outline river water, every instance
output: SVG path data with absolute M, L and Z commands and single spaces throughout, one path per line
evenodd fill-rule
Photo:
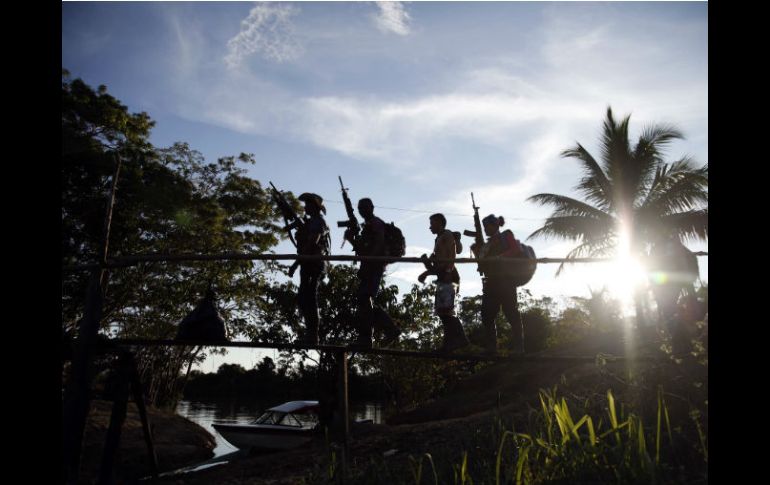
M 223 400 L 210 401 L 192 400 L 182 400 L 177 404 L 176 413 L 200 425 L 216 438 L 216 447 L 214 451 L 214 458 L 234 452 L 239 450 L 228 443 L 212 426 L 214 422 L 223 423 L 248 424 L 260 415 L 267 408 L 282 404 L 282 402 L 270 402 Z M 352 420 L 370 419 L 379 424 L 383 422 L 383 407 L 381 403 L 373 402 L 363 402 L 359 403 L 350 403 L 350 414 Z

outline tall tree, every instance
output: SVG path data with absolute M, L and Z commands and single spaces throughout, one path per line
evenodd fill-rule
M 79 79 L 71 81 L 65 70 L 62 80 L 62 255 L 64 264 L 92 261 L 98 258 L 108 191 L 111 187 L 116 155 L 122 159 L 109 241 L 109 256 L 149 253 L 206 253 L 236 251 L 265 252 L 279 242 L 280 236 L 279 215 L 259 181 L 249 178 L 243 166 L 257 164 L 250 154 L 219 158 L 216 163 L 208 163 L 185 143 L 177 143 L 168 148 L 155 148 L 149 141 L 150 130 L 154 123 L 146 113 L 133 114 L 101 85 L 95 90 Z M 248 322 L 243 315 L 252 310 L 253 295 L 273 282 L 266 270 L 277 265 L 238 261 L 167 264 L 143 264 L 111 271 L 105 291 L 102 329 L 126 337 L 171 338 L 176 334 L 176 325 L 193 306 L 210 283 L 220 295 L 220 309 L 227 324 L 230 338 L 246 333 Z M 171 403 L 178 389 L 177 378 L 181 370 L 205 356 L 198 348 L 145 348 L 140 353 L 140 370 L 155 404 Z M 72 332 L 82 315 L 88 275 L 66 272 L 62 282 L 63 325 Z
M 596 158 L 580 144 L 561 153 L 563 157 L 577 159 L 583 170 L 583 176 L 575 188 L 585 199 L 580 200 L 562 195 L 543 193 L 531 196 L 528 200 L 543 205 L 552 206 L 554 210 L 543 226 L 532 233 L 528 238 L 545 237 L 557 237 L 575 241 L 579 244 L 568 253 L 567 258 L 615 256 L 625 246 L 632 257 L 644 257 L 648 252 L 650 243 L 661 233 L 673 234 L 683 239 L 706 239 L 708 235 L 708 165 L 697 166 L 691 158 L 686 156 L 670 163 L 664 162 L 664 150 L 674 140 L 683 138 L 680 131 L 670 125 L 652 125 L 645 128 L 633 146 L 629 139 L 629 115 L 617 123 L 608 107 L 600 143 L 600 158 Z

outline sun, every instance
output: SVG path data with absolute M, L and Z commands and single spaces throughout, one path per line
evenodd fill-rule
M 621 231 L 616 255 L 613 261 L 608 265 L 606 272 L 606 282 L 607 288 L 611 295 L 621 302 L 622 308 L 625 315 L 627 315 L 634 312 L 634 296 L 638 289 L 645 286 L 647 279 L 647 271 L 643 264 L 636 258 L 632 254 L 630 250 L 630 239 L 627 231 Z

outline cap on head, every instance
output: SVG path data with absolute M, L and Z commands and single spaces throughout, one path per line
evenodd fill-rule
M 496 226 L 499 222 L 498 218 L 493 214 L 491 214 L 482 219 L 482 223 L 486 225 L 487 224 L 496 224 Z
M 314 205 L 325 214 L 326 213 L 326 209 L 323 203 L 322 197 L 317 194 L 305 192 L 298 197 L 298 200 Z

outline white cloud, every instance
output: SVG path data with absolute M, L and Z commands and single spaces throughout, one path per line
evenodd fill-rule
M 405 257 L 418 257 L 424 254 L 430 254 L 432 251 L 432 249 L 420 246 L 407 246 L 405 250 Z
M 391 269 L 389 266 L 386 277 L 396 279 L 406 283 L 406 287 L 409 287 L 413 284 L 419 283 L 417 279 L 420 274 L 426 269 L 423 266 L 415 264 L 410 264 L 403 263 L 399 264 L 395 264 Z
M 424 151 L 431 148 L 431 143 L 439 138 L 481 142 L 491 145 L 512 145 L 512 134 L 519 128 L 536 123 L 596 119 L 596 112 L 585 105 L 571 101 L 552 98 L 536 98 L 497 92 L 481 94 L 458 92 L 417 98 L 398 102 L 389 102 L 347 97 L 319 97 L 306 100 L 306 134 L 314 143 L 359 159 L 376 159 L 396 165 L 408 165 L 425 162 Z
M 405 10 L 402 2 L 384 1 L 375 2 L 379 10 L 378 14 L 374 16 L 375 22 L 378 28 L 384 32 L 392 32 L 404 36 L 410 33 L 409 21 L 411 19 L 409 14 Z
M 248 17 L 241 22 L 241 31 L 227 43 L 228 53 L 224 58 L 226 65 L 230 68 L 238 67 L 245 58 L 257 52 L 267 59 L 278 62 L 282 62 L 295 59 L 301 55 L 303 49 L 294 36 L 294 29 L 290 19 L 299 12 L 299 8 L 289 5 L 283 5 L 272 3 L 260 3 L 251 10 Z
M 547 212 L 522 201 L 537 191 L 563 193 L 575 183 L 578 164 L 560 159 L 558 153 L 578 141 L 592 151 L 608 103 L 619 116 L 631 112 L 634 131 L 651 122 L 668 121 L 684 127 L 707 120 L 706 79 L 689 75 L 688 82 L 671 82 L 664 76 L 640 91 L 629 81 L 638 78 L 635 60 L 619 55 L 617 43 L 613 24 L 586 22 L 584 26 L 570 27 L 569 16 L 551 16 L 546 26 L 540 59 L 545 61 L 546 70 L 537 73 L 516 63 L 516 56 L 492 59 L 452 72 L 450 85 L 439 72 L 436 90 L 409 95 L 407 90 L 397 96 L 376 92 L 357 95 L 345 90 L 314 89 L 312 93 L 297 91 L 295 87 L 241 70 L 230 70 L 213 85 L 204 81 L 180 105 L 186 116 L 246 133 L 277 137 L 289 141 L 308 143 L 341 153 L 353 160 L 376 164 L 405 173 L 411 183 L 447 162 L 440 157 L 467 142 L 496 151 L 515 175 L 515 183 L 499 178 L 481 188 L 476 180 L 468 180 L 469 190 L 457 191 L 457 200 L 441 200 L 440 210 L 468 213 L 467 192 L 484 193 L 484 210 L 537 218 Z M 289 18 L 297 12 L 292 6 L 260 5 L 253 9 L 240 35 L 231 40 L 230 58 L 235 65 L 250 53 L 259 52 L 266 33 L 275 34 L 267 25 L 290 27 Z M 696 158 L 705 160 L 702 149 L 681 151 L 672 147 L 672 156 L 695 151 Z M 400 11 L 399 3 L 385 2 L 379 11 Z M 588 76 L 595 72 L 606 74 L 605 64 L 613 66 L 611 75 Z M 630 53 L 631 40 L 621 46 Z M 402 170 L 419 166 L 422 170 Z M 406 222 L 416 216 L 402 218 Z

